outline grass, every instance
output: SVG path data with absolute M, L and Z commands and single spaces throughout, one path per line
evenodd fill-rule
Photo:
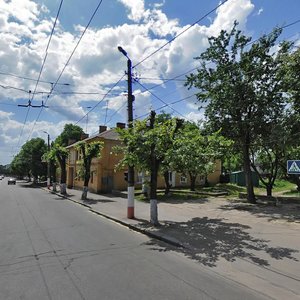
M 164 202 L 172 201 L 176 202 L 181 201 L 185 201 L 196 200 L 202 198 L 202 196 L 198 194 L 188 193 L 187 192 L 188 190 L 180 192 L 178 191 L 170 191 L 172 192 L 168 195 L 165 195 L 164 192 L 157 192 L 157 200 Z M 142 193 L 141 195 L 134 196 L 136 200 L 145 202 L 149 202 L 149 198 L 148 200 Z
M 300 192 L 297 191 L 297 189 L 294 189 L 283 193 L 283 195 L 289 196 L 300 197 Z
M 211 197 L 213 196 L 194 194 L 187 188 L 176 188 L 176 191 L 172 190 L 170 195 L 165 195 L 163 191 L 158 191 L 157 196 L 158 201 L 172 201 L 176 202 L 181 201 L 195 200 Z M 209 193 L 226 192 L 228 193 L 228 197 L 237 197 L 241 193 L 246 193 L 246 187 L 239 186 L 235 184 L 227 183 L 220 183 L 213 186 L 207 187 L 196 187 L 196 191 L 199 192 Z M 282 192 L 283 195 L 296 196 L 294 197 L 300 196 L 296 189 L 296 185 L 285 180 L 276 180 L 273 188 L 272 193 Z M 254 192 L 258 195 L 266 195 L 266 188 L 261 183 L 260 187 L 255 187 Z M 137 200 L 142 201 L 149 202 L 149 200 L 142 195 L 135 196 Z
M 275 180 L 274 187 L 273 185 L 272 193 L 281 193 L 286 194 L 286 192 L 288 192 L 292 191 L 296 189 L 296 185 L 290 182 L 285 180 L 279 179 L 280 180 Z M 260 187 L 256 188 L 255 189 L 255 193 L 258 194 L 264 195 L 266 194 L 266 190 L 265 186 L 261 183 L 260 182 Z

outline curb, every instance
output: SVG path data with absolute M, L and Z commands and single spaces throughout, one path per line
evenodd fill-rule
M 42 189 L 56 195 L 60 197 L 68 200 L 74 203 L 78 204 L 87 208 L 92 212 L 105 218 L 109 220 L 113 221 L 130 229 L 148 236 L 148 237 L 156 239 L 176 247 L 181 248 L 186 248 L 183 244 L 175 240 L 170 237 L 164 236 L 154 233 L 150 231 L 128 223 L 111 216 L 95 210 L 89 205 L 81 202 L 77 200 L 72 199 L 67 196 L 61 194 L 57 192 L 54 192 L 45 188 L 41 187 L 41 189 Z

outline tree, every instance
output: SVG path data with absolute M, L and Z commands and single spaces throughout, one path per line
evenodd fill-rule
M 169 151 L 170 155 L 168 159 L 172 168 L 177 171 L 189 175 L 191 184 L 190 185 L 190 190 L 194 192 L 197 175 L 201 175 L 206 176 L 214 170 L 215 161 L 220 154 L 219 151 L 221 145 L 217 145 L 217 135 L 203 135 L 199 127 L 192 123 L 184 123 L 184 125 L 178 132 L 175 139 L 173 151 Z
M 84 142 L 80 142 L 76 145 L 76 149 L 82 153 L 82 170 L 84 181 L 84 185 L 82 194 L 81 199 L 86 201 L 87 197 L 88 189 L 88 185 L 90 178 L 90 172 L 92 159 L 96 157 L 99 157 L 101 152 L 103 148 L 104 143 L 97 141 L 99 142 L 94 142 L 88 143 Z
M 60 167 L 61 172 L 60 185 L 60 193 L 62 194 L 66 194 L 66 160 L 68 156 L 68 152 L 65 147 L 58 145 L 60 144 L 54 143 L 49 153 L 48 159 L 50 159 L 50 161 L 56 160 L 58 163 Z M 56 189 L 56 176 L 55 174 L 54 185 Z
M 276 28 L 271 34 L 262 36 L 259 40 L 251 45 L 247 51 L 246 48 L 251 39 L 243 35 L 237 28 L 236 22 L 231 32 L 221 31 L 220 36 L 209 38 L 209 48 L 195 59 L 201 60 L 201 67 L 196 74 L 189 74 L 186 84 L 189 88 L 194 87 L 198 89 L 197 97 L 199 101 L 207 104 L 205 113 L 210 125 L 214 131 L 221 129 L 221 134 L 235 142 L 235 146 L 242 155 L 247 187 L 247 198 L 249 202 L 256 203 L 251 173 L 250 152 L 252 144 L 256 141 L 258 135 L 263 139 L 266 124 L 273 122 L 287 102 L 286 96 L 282 93 L 283 81 L 280 75 L 282 62 L 291 47 L 290 43 L 283 42 L 276 53 L 271 51 L 282 30 Z
M 163 114 L 156 116 L 156 112 L 152 111 L 148 120 L 136 121 L 133 128 L 127 130 L 123 129 L 118 130 L 121 140 L 125 146 L 122 148 L 124 152 L 124 157 L 118 167 L 129 165 L 133 165 L 139 169 L 150 173 L 150 222 L 154 225 L 158 225 L 157 200 L 157 178 L 159 170 L 166 157 L 166 153 L 173 147 L 173 141 L 175 137 L 175 134 L 182 124 L 182 120 L 170 117 L 169 115 Z M 132 149 L 132 151 L 128 153 L 128 148 Z
M 71 141 L 75 142 L 81 140 L 82 136 L 84 133 L 83 129 L 79 126 L 69 123 L 70 124 L 65 124 L 64 128 L 61 134 L 56 138 L 55 142 L 59 144 L 60 145 L 65 147 L 69 145 L 69 141 Z
M 49 156 L 51 157 L 56 156 L 56 158 L 59 164 L 61 172 L 60 185 L 61 192 L 62 194 L 66 194 L 66 160 L 68 156 L 68 153 L 65 147 L 68 146 L 69 141 L 71 141 L 75 142 L 81 139 L 81 138 L 84 133 L 82 128 L 76 125 L 70 124 L 66 124 L 63 131 L 56 139 L 52 148 L 52 155 Z
M 283 77 L 285 85 L 285 91 L 288 95 L 291 103 L 294 110 L 298 113 L 300 112 L 300 49 L 298 48 L 297 50 L 293 52 L 288 55 L 286 55 L 282 65 L 281 72 L 281 76 Z
M 35 182 L 39 176 L 44 176 L 46 173 L 46 164 L 42 160 L 43 155 L 47 150 L 47 146 L 42 138 L 35 138 L 28 141 L 22 146 L 21 150 L 18 154 L 14 159 L 11 167 L 14 172 L 20 176 L 26 175 L 30 178 L 33 177 Z
M 24 158 L 24 153 L 21 148 L 21 151 L 16 155 L 11 163 L 10 168 L 10 172 L 20 178 L 23 178 L 23 176 L 27 176 L 30 181 L 31 176 L 30 171 L 30 166 L 27 160 L 26 162 Z

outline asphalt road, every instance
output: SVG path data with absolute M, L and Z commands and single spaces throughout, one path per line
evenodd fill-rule
M 139 300 L 146 299 L 244 299 L 270 299 L 204 268 L 200 264 L 172 251 L 163 251 L 161 247 L 152 244 L 149 238 L 103 218 L 91 212 L 86 208 L 37 188 L 33 188 L 22 182 L 17 182 L 17 185 L 7 185 L 7 177 L 0 182 L 0 300 L 31 299 L 60 299 L 64 300 L 89 299 L 109 299 L 118 300 L 135 299 Z

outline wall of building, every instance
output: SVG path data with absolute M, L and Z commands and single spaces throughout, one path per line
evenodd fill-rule
M 124 179 L 124 173 L 126 169 L 116 171 L 115 167 L 122 158 L 122 154 L 115 154 L 113 150 L 113 146 L 120 145 L 120 141 L 98 138 L 89 141 L 99 140 L 104 142 L 104 146 L 101 153 L 101 158 L 93 158 L 91 169 L 92 174 L 89 185 L 89 189 L 91 192 L 102 193 L 108 193 L 114 190 L 127 190 L 127 183 Z M 69 188 L 83 189 L 83 180 L 77 176 L 80 167 L 77 160 L 75 147 L 70 147 L 68 152 L 70 152 L 67 167 L 67 184 Z M 172 172 L 173 179 L 172 182 L 172 187 L 190 187 L 190 179 L 188 175 L 186 177 L 177 172 Z M 217 159 L 214 172 L 208 175 L 208 182 L 211 184 L 218 184 L 221 173 L 221 161 Z M 164 178 L 161 174 L 158 178 L 158 188 L 165 189 L 165 182 Z M 196 185 L 202 185 L 206 182 L 204 176 L 197 176 Z M 136 189 L 142 188 L 142 182 L 138 182 L 138 173 L 136 170 L 135 175 Z

